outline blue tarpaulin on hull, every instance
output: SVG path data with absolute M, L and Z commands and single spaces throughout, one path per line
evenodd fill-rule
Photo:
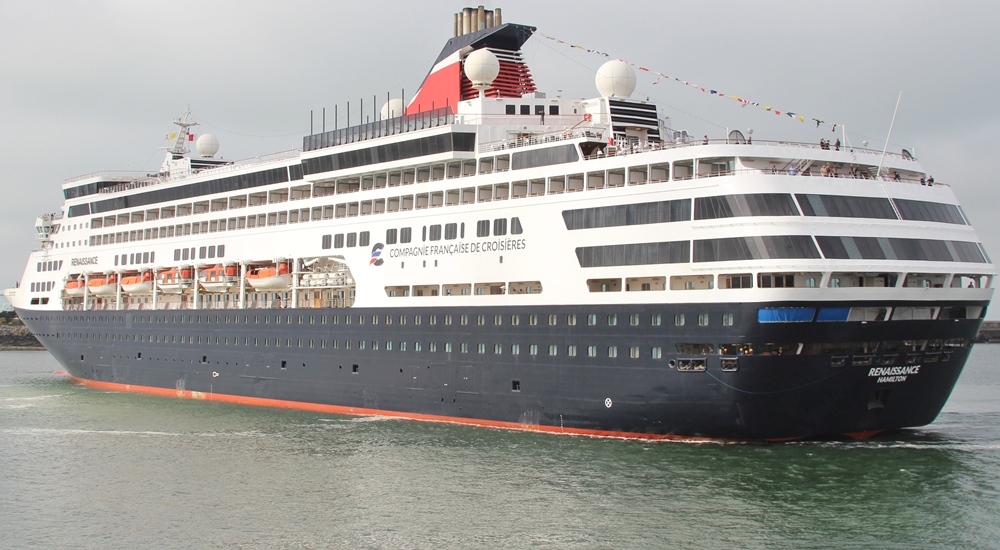
M 847 321 L 851 308 L 820 308 L 817 318 L 817 321 L 821 322 L 826 321 L 826 322 L 835 321 Z
M 758 310 L 758 322 L 763 323 L 792 322 L 811 322 L 815 313 L 815 308 L 762 308 Z

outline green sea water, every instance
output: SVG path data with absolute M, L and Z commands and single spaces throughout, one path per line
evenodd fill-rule
M 935 424 L 862 441 L 830 441 L 775 444 L 655 443 L 533 433 L 401 420 L 343 416 L 106 392 L 78 386 L 53 373 L 60 366 L 45 352 L 0 352 L 0 548 L 220 548 L 224 549 L 421 548 L 1000 548 L 1000 346 L 977 346 L 953 396 Z

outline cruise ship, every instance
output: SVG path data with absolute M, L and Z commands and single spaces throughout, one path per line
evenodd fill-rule
M 927 425 L 940 413 L 961 372 L 990 303 L 995 269 L 948 182 L 935 182 L 912 154 L 788 141 L 752 140 L 736 131 L 723 140 L 693 138 L 675 130 L 653 102 L 632 97 L 636 78 L 632 65 L 612 59 L 594 75 L 598 95 L 590 99 L 552 98 L 538 90 L 520 49 L 537 29 L 502 21 L 501 10 L 479 7 L 455 13 L 453 34 L 413 98 L 387 98 L 375 121 L 305 136 L 300 149 L 235 162 L 218 158 L 218 139 L 194 133 L 191 114 L 180 116 L 162 166 L 156 173 L 100 172 L 69 179 L 62 185 L 64 204 L 35 220 L 38 241 L 17 287 L 4 292 L 23 321 L 76 382 L 96 388 L 227 402 L 573 434 L 656 439 L 782 440 L 830 436 L 867 437 L 882 431 Z

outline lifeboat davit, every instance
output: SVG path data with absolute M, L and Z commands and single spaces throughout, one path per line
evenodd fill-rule
M 239 285 L 239 272 L 237 265 L 216 265 L 199 271 L 198 278 L 201 287 L 207 292 L 213 292 L 217 293 L 226 292 Z
M 122 291 L 128 294 L 148 294 L 152 293 L 153 285 L 153 277 L 151 271 L 146 271 L 140 274 L 123 277 L 121 281 Z
M 98 274 L 90 277 L 87 283 L 87 287 L 91 295 L 115 295 L 117 291 L 118 281 L 118 275 L 114 273 L 103 275 Z
M 167 269 L 157 273 L 156 280 L 157 286 L 161 292 L 169 294 L 180 294 L 193 286 L 194 272 L 192 267 L 186 266 L 184 267 Z
M 256 267 L 251 269 L 247 274 L 247 280 L 254 289 L 266 291 L 275 290 L 284 290 L 290 287 L 291 279 L 291 275 L 289 271 L 289 265 L 287 261 L 281 261 L 270 266 Z
M 71 297 L 79 297 L 84 295 L 86 286 L 84 279 L 74 279 L 66 282 L 65 289 L 66 294 Z

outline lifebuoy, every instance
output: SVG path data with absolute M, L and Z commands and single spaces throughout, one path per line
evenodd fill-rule
M 583 119 L 588 122 L 592 120 L 592 115 L 589 113 L 585 113 Z

